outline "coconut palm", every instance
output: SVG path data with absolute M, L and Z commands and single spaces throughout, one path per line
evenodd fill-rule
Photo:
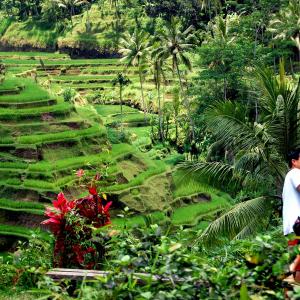
M 155 85 L 157 93 L 158 112 L 159 118 L 158 130 L 159 134 L 159 138 L 162 142 L 164 140 L 163 127 L 162 109 L 161 100 L 161 87 L 162 83 L 166 81 L 165 74 L 163 68 L 163 63 L 162 59 L 154 55 L 153 56 L 153 51 L 155 51 L 157 44 L 154 43 L 150 57 L 150 58 L 149 62 L 152 67 L 153 80 L 154 80 Z
M 278 14 L 271 20 L 269 25 L 268 30 L 274 34 L 274 40 L 283 39 L 292 39 L 299 52 L 299 62 L 300 60 L 300 46 L 297 42 L 300 37 L 300 4 L 299 0 L 290 0 L 287 6 L 280 10 Z
M 143 74 L 143 68 L 146 61 L 146 58 L 149 53 L 150 49 L 149 40 L 149 36 L 146 32 L 141 29 L 135 27 L 133 34 L 126 33 L 124 37 L 120 41 L 120 47 L 119 51 L 123 56 L 122 61 L 126 62 L 126 67 L 133 66 L 137 66 L 138 68 L 140 87 L 141 91 L 142 105 L 145 117 L 146 119 L 146 107 L 143 88 L 144 77 Z
M 178 19 L 172 17 L 170 22 L 166 22 L 164 27 L 162 31 L 158 33 L 158 38 L 160 42 L 160 46 L 155 50 L 153 51 L 153 55 L 162 61 L 171 58 L 172 62 L 172 66 L 173 74 L 176 74 L 178 78 L 182 97 L 184 98 L 184 103 L 188 113 L 192 135 L 192 140 L 194 137 L 193 123 L 191 115 L 190 106 L 188 102 L 187 97 L 184 97 L 185 93 L 184 89 L 183 82 L 182 74 L 179 68 L 179 65 L 182 64 L 189 70 L 193 69 L 192 68 L 191 62 L 187 54 L 187 52 L 193 49 L 196 45 L 196 39 L 194 33 L 194 26 L 189 26 L 186 30 L 181 30 L 181 25 Z
M 239 25 L 239 15 L 235 14 L 230 14 L 225 17 L 219 16 L 216 17 L 213 22 L 210 22 L 208 27 L 209 29 L 207 37 L 206 42 L 216 44 L 220 49 L 220 55 L 212 62 L 212 66 L 218 66 L 223 76 L 223 89 L 224 99 L 226 100 L 227 96 L 228 84 L 228 71 L 229 69 L 227 60 L 224 57 L 223 53 L 236 39 L 235 35 L 231 33 L 233 28 Z
M 113 86 L 118 86 L 119 88 L 119 98 L 120 104 L 121 122 L 121 127 L 123 130 L 123 96 L 122 98 L 123 92 L 123 88 L 131 83 L 130 79 L 125 75 L 121 73 L 117 73 L 119 74 L 114 78 L 112 82 Z
M 201 10 L 206 11 L 208 11 L 209 17 L 209 19 L 211 19 L 212 11 L 214 11 L 216 13 L 221 9 L 222 5 L 220 0 L 199 0 L 199 2 L 201 6 Z
M 186 163 L 184 167 L 191 169 L 205 176 L 212 182 L 238 189 L 247 189 L 253 192 L 258 191 L 258 187 L 266 189 L 266 193 L 261 193 L 259 197 L 237 204 L 229 211 L 215 221 L 211 223 L 201 236 L 202 240 L 211 241 L 221 237 L 238 238 L 243 237 L 268 222 L 268 218 L 274 209 L 274 200 L 278 200 L 278 193 L 281 193 L 283 181 L 287 168 L 286 159 L 289 151 L 300 146 L 299 118 L 300 86 L 299 81 L 293 84 L 287 80 L 284 71 L 283 63 L 280 63 L 280 76 L 276 77 L 270 70 L 258 69 L 257 74 L 260 84 L 261 95 L 258 100 L 260 114 L 258 122 L 249 122 L 249 108 L 242 104 L 230 101 L 220 101 L 210 107 L 206 113 L 207 124 L 221 144 L 232 151 L 233 159 L 228 162 L 219 161 L 209 162 Z
M 78 7 L 85 4 L 89 4 L 89 1 L 85 0 L 54 0 L 56 1 L 58 6 L 69 11 L 69 13 L 71 21 L 72 23 L 72 17 L 75 13 L 75 7 Z

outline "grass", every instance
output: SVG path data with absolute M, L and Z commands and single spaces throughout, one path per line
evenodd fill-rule
M 230 205 L 227 199 L 216 195 L 212 193 L 212 200 L 208 202 L 201 202 L 194 204 L 190 204 L 186 206 L 181 207 L 175 210 L 173 215 L 172 217 L 172 221 L 177 225 L 185 225 L 183 224 L 195 225 L 197 224 L 199 219 L 205 215 L 212 212 L 222 209 L 228 208 Z
M 14 201 L 6 199 L 0 198 L 0 209 L 14 211 L 19 212 L 23 212 L 40 215 L 43 215 L 45 210 L 45 205 L 41 203 L 36 202 L 18 201 Z
M 166 171 L 166 164 L 165 164 L 161 161 L 151 161 L 153 162 L 149 165 L 148 163 L 147 170 L 143 172 L 138 175 L 133 179 L 127 183 L 123 184 L 115 185 L 105 188 L 105 192 L 114 192 L 124 190 L 133 187 L 141 185 L 149 178 L 156 175 L 160 174 Z
M 185 206 L 178 208 L 174 209 L 173 214 L 171 218 L 173 225 L 178 226 L 182 225 L 193 226 L 200 226 L 201 229 L 206 228 L 209 222 L 200 220 L 208 213 L 212 213 L 229 207 L 230 205 L 226 199 L 218 196 L 214 195 L 211 202 L 202 202 Z M 142 215 L 135 215 L 137 216 L 122 218 L 112 218 L 112 224 L 118 227 L 123 227 L 125 226 L 129 228 L 136 226 L 145 226 L 144 219 Z M 158 223 L 163 222 L 166 218 L 163 212 L 157 211 L 150 214 L 152 221 Z
M 105 117 L 113 115 L 121 113 L 120 112 L 120 105 L 95 105 L 96 110 L 98 114 Z M 123 106 L 123 112 L 126 113 L 136 113 L 138 110 L 134 108 L 124 105 Z
M 28 164 L 23 162 L 0 162 L 0 169 L 4 169 L 19 170 L 25 170 L 28 166 Z
M 106 65 L 121 65 L 121 64 L 118 59 L 78 59 L 74 60 L 51 60 L 44 62 L 45 66 L 58 66 L 56 67 L 63 66 L 67 67 L 78 66 L 85 66 Z M 40 66 L 40 61 L 38 60 L 18 59 L 12 58 L 6 58 L 1 60 L 7 65 L 19 65 L 36 66 Z
M 142 126 L 140 127 L 128 127 L 126 128 L 126 132 L 128 132 L 132 135 L 134 135 L 138 138 L 150 137 L 151 130 L 151 126 Z
M 134 150 L 131 145 L 125 144 L 118 144 L 112 146 L 112 151 L 108 152 L 102 152 L 98 154 L 69 158 L 58 160 L 52 163 L 44 161 L 29 165 L 28 171 L 33 172 L 46 172 L 50 170 L 63 170 L 71 168 L 75 169 L 87 165 L 87 166 L 101 163 L 113 161 L 118 157 L 127 153 L 133 152 Z
M 0 224 L 0 234 L 3 235 L 14 236 L 29 239 L 34 233 L 38 234 L 43 239 L 48 240 L 49 238 L 49 234 L 45 232 L 40 232 L 36 233 L 38 231 L 24 227 L 15 225 L 12 225 Z
M 30 59 L 36 59 L 40 58 L 49 59 L 68 59 L 70 58 L 69 55 L 60 53 L 56 53 L 40 52 L 10 52 L 0 51 L 0 58 L 4 58 L 11 59 L 11 58 L 15 59 L 20 58 L 25 59 L 23 58 Z
M 24 46 L 31 45 L 37 48 L 54 48 L 56 40 L 59 34 L 53 27 L 53 29 L 42 26 L 42 24 L 30 18 L 28 20 L 21 22 L 12 22 L 6 30 L 1 37 L 1 42 L 8 45 L 19 48 Z
M 19 86 L 23 86 L 20 79 L 9 76 L 6 76 L 4 80 L 0 85 L 0 91 L 7 90 L 17 90 L 15 89 Z
M 205 183 L 201 182 L 201 180 L 196 178 L 196 177 L 189 174 L 184 173 L 184 171 L 177 170 L 172 174 L 173 178 L 175 187 L 173 191 L 173 195 L 174 199 L 191 195 L 199 193 L 217 193 L 217 190 Z
M 113 117 L 112 120 L 114 122 L 120 122 L 122 120 L 123 123 L 139 122 L 143 122 L 145 121 L 144 114 L 140 112 L 136 113 L 128 113 L 123 115 L 123 117 L 121 117 L 121 114 L 117 114 L 119 115 Z
M 50 97 L 49 93 L 45 90 L 41 88 L 38 84 L 29 79 L 23 78 L 25 79 L 22 79 L 23 84 L 25 84 L 25 89 L 20 92 L 19 94 L 7 95 L 0 95 L 0 103 L 3 102 L 17 103 L 30 102 L 49 99 Z M 21 81 L 8 80 L 8 82 L 14 83 L 18 83 Z
M 61 103 L 56 105 L 44 107 L 31 108 L 17 109 L 19 110 L 14 109 L 0 108 L 0 119 L 3 120 L 17 120 L 36 116 L 40 116 L 45 113 L 49 113 L 57 115 L 66 114 L 70 113 L 73 108 L 73 106 L 68 103 Z
M 54 133 L 42 134 L 37 135 L 21 136 L 17 139 L 17 143 L 20 144 L 38 144 L 54 142 L 63 141 L 68 141 L 85 137 L 92 136 L 103 136 L 107 133 L 104 127 L 97 125 L 95 125 L 91 127 L 86 129 L 76 130 L 72 130 Z

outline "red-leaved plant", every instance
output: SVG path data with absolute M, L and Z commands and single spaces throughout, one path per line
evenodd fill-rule
M 58 194 L 57 199 L 53 201 L 53 207 L 46 208 L 45 215 L 50 218 L 41 223 L 47 225 L 53 233 L 55 237 L 54 256 L 54 266 L 59 267 L 76 267 L 88 269 L 95 268 L 100 261 L 104 253 L 104 249 L 103 244 L 93 237 L 93 228 L 99 228 L 104 226 L 110 224 L 110 220 L 109 209 L 112 203 L 100 197 L 95 186 L 89 186 L 89 195 L 83 198 L 77 199 L 69 202 L 65 197 L 63 193 Z

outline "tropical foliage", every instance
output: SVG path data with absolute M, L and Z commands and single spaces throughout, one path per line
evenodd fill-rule
M 257 193 L 260 197 L 239 203 L 234 208 L 211 224 L 203 234 L 203 238 L 214 240 L 217 236 L 242 237 L 256 230 L 259 226 L 263 226 L 265 218 L 267 225 L 269 216 L 273 211 L 272 206 L 274 207 L 281 191 L 284 177 L 287 170 L 286 160 L 289 151 L 300 146 L 298 109 L 300 99 L 299 95 L 300 89 L 299 81 L 293 82 L 288 80 L 285 74 L 283 63 L 280 63 L 280 76 L 276 76 L 271 70 L 258 68 L 256 74 L 259 84 L 259 91 L 257 95 L 258 107 L 257 114 L 253 120 L 253 107 L 230 101 L 219 101 L 209 107 L 205 114 L 207 123 L 218 141 L 218 146 L 223 148 L 227 155 L 223 161 L 219 161 L 188 163 L 187 167 L 193 167 L 195 171 L 207 176 L 211 182 L 229 186 L 234 190 L 244 189 L 252 193 Z
M 42 222 L 43 225 L 47 225 L 53 233 L 55 237 L 54 256 L 54 266 L 61 267 L 76 267 L 89 269 L 97 267 L 103 258 L 104 248 L 100 241 L 93 240 L 92 235 L 93 228 L 98 228 L 110 224 L 109 208 L 113 202 L 104 203 L 105 199 L 100 198 L 94 186 L 90 186 L 89 191 L 90 195 L 86 197 L 71 201 L 67 200 L 63 193 L 58 194 L 57 200 L 53 201 L 53 208 L 47 207 L 45 214 L 49 219 Z M 77 176 L 83 176 L 82 170 L 78 170 Z

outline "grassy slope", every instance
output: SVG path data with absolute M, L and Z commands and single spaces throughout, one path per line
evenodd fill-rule
M 152 159 L 153 154 L 139 154 L 139 147 L 143 146 L 151 142 L 148 136 L 150 131 L 150 127 L 129 127 L 125 129 L 131 136 L 133 140 L 133 147 L 125 144 L 121 144 L 113 145 L 113 149 L 110 154 L 77 156 L 65 159 L 68 155 L 61 152 L 62 159 L 58 159 L 60 151 L 54 154 L 51 150 L 46 156 L 50 160 L 28 165 L 20 162 L 7 163 L 1 163 L 0 166 L 3 170 L 27 170 L 28 174 L 43 174 L 50 176 L 47 181 L 28 177 L 22 184 L 16 179 L 10 179 L 5 183 L 16 186 L 19 185 L 37 190 L 57 190 L 56 187 L 74 182 L 74 176 L 68 175 L 50 182 L 48 181 L 51 177 L 49 171 L 60 171 L 69 172 L 81 166 L 88 166 L 98 164 L 104 161 L 114 161 L 121 154 L 130 153 L 139 156 L 142 162 L 147 166 L 146 170 L 131 177 L 131 172 L 137 172 L 137 168 L 133 163 L 132 168 L 124 171 L 115 165 L 111 169 L 124 173 L 126 177 L 131 178 L 128 183 L 118 184 L 104 188 L 108 192 L 119 193 L 127 190 L 131 192 L 132 188 L 147 186 L 148 182 L 151 189 L 155 183 L 152 178 L 159 176 L 164 176 L 164 172 L 169 168 L 165 161 Z M 199 193 L 208 192 L 213 194 L 211 203 L 201 203 L 193 204 L 189 209 L 189 206 L 180 208 L 175 212 L 173 216 L 175 224 L 196 224 L 198 219 L 204 214 L 215 211 L 228 205 L 228 200 L 217 194 L 218 192 L 198 182 L 192 178 L 186 179 L 182 181 L 178 172 L 174 174 L 175 189 L 173 192 L 173 198 L 187 197 Z M 105 78 L 109 80 L 115 76 L 100 73 L 110 69 L 112 64 L 117 64 L 120 62 L 114 59 L 104 60 L 70 60 L 66 58 L 62 59 L 54 55 L 51 59 L 47 59 L 47 55 L 43 57 L 45 65 L 59 66 L 71 66 L 75 68 L 82 65 L 85 66 L 81 70 L 81 76 L 75 75 L 64 75 L 56 78 L 60 79 L 79 80 L 84 79 L 91 80 L 101 78 Z M 106 125 L 120 120 L 120 105 L 97 105 L 96 109 Z M 17 141 L 23 144 L 28 143 L 34 145 L 40 142 L 64 139 L 64 137 L 71 138 L 62 133 L 55 133 L 21 136 Z M 0 53 L 4 58 L 5 62 L 9 64 L 16 64 L 32 66 L 40 64 L 38 60 L 24 54 L 20 57 L 22 60 L 14 58 L 7 58 L 7 53 Z M 124 115 L 123 122 L 142 122 L 144 118 L 143 114 L 136 110 L 127 106 L 123 106 Z M 18 115 L 22 112 L 27 113 L 42 113 L 46 108 L 31 108 L 27 109 L 18 110 Z M 90 119 L 90 113 L 81 108 L 82 117 L 86 119 Z M 25 88 L 22 98 L 28 99 L 30 93 Z M 89 68 L 93 68 L 93 72 L 101 72 L 97 75 L 89 73 Z M 2 109 L 3 114 L 14 111 L 7 109 Z M 99 69 L 90 66 L 93 65 L 100 65 Z M 155 214 L 160 218 L 162 213 L 156 212 Z M 13 95 L 11 95 L 10 101 L 13 102 Z M 56 107 L 60 105 L 65 104 L 60 102 Z M 5 83 L 9 86 L 9 80 Z M 92 84 L 86 83 L 87 87 Z M 37 57 L 40 54 L 35 53 Z M 118 68 L 114 72 L 118 72 Z
M 47 28 L 40 22 L 29 19 L 22 22 L 10 21 L 3 16 L 0 16 L 0 43 L 15 47 L 29 46 L 35 48 L 54 49 L 56 44 L 59 48 L 70 47 L 84 49 L 97 49 L 101 52 L 104 52 L 112 54 L 117 52 L 113 36 L 114 36 L 114 27 L 115 16 L 110 4 L 105 2 L 101 4 L 101 8 L 96 4 L 92 5 L 89 11 L 89 17 L 91 28 L 89 32 L 86 29 L 87 15 L 86 11 L 81 15 L 73 16 L 73 26 L 68 26 L 68 29 L 64 33 L 60 33 L 54 28 Z M 126 15 L 122 18 L 126 20 Z

